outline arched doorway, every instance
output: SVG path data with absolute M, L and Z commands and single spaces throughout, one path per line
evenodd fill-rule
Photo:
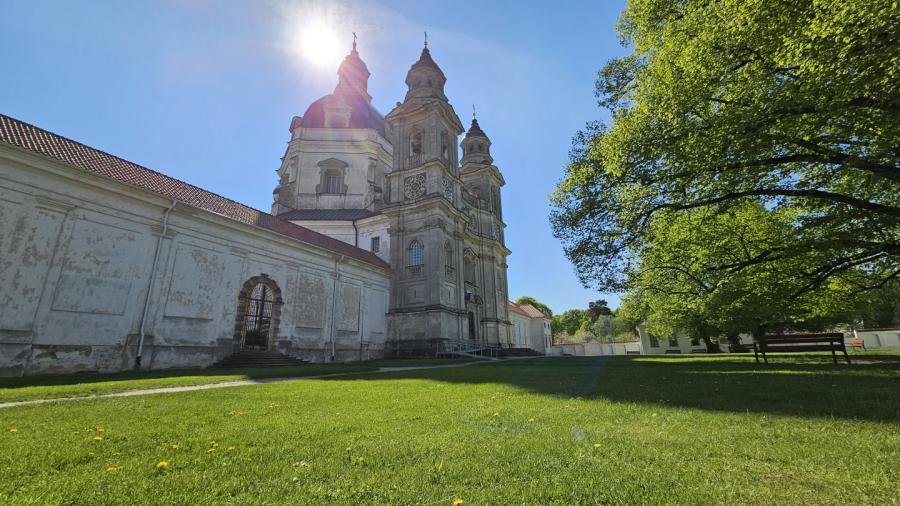
M 271 349 L 273 340 L 277 336 L 282 304 L 281 292 L 277 284 L 266 275 L 262 275 L 251 278 L 244 283 L 238 297 L 238 301 L 235 330 L 235 350 L 253 350 L 262 351 Z

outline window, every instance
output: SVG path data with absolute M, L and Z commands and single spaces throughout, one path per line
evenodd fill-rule
M 379 253 L 380 251 L 380 236 L 376 236 L 371 238 L 371 251 L 374 253 Z
M 476 270 L 475 255 L 468 250 L 464 257 L 464 278 L 465 282 L 470 284 L 477 287 L 476 278 Z
M 326 174 L 325 183 L 325 193 L 334 194 L 340 193 L 340 178 L 339 174 L 334 173 L 330 173 Z
M 445 262 L 445 266 L 453 268 L 453 253 L 452 246 L 450 242 L 446 242 L 444 246 Z
M 410 154 L 415 155 L 422 154 L 423 150 L 423 140 L 421 132 L 416 132 L 411 136 L 410 145 Z
M 421 242 L 417 240 L 413 240 L 410 244 L 409 249 L 409 266 L 420 266 L 424 264 L 423 258 L 424 248 Z
M 441 156 L 445 159 L 449 158 L 448 135 L 446 131 L 441 131 Z

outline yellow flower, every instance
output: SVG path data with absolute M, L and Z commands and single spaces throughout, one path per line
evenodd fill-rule
M 534 418 L 530 418 L 529 417 L 528 422 L 534 422 L 535 420 Z
M 601 448 L 601 444 L 600 443 L 596 443 L 592 446 L 596 449 L 597 449 Z
M 215 451 L 215 448 L 210 448 L 207 450 L 209 454 L 210 453 L 211 453 Z
M 232 452 L 236 449 L 235 448 L 234 446 L 231 446 L 227 448 L 227 451 Z
M 462 500 L 463 499 L 457 498 L 453 500 L 452 505 L 453 506 L 460 506 L 464 504 L 464 501 Z
M 498 412 L 494 412 L 492 416 L 496 416 L 495 417 L 500 415 L 500 413 Z
M 14 433 L 18 432 L 18 429 L 14 428 L 10 428 L 9 431 L 9 432 Z
M 92 439 L 96 442 L 101 442 L 103 439 L 104 438 L 100 436 L 96 436 Z
M 179 447 L 180 447 L 178 443 L 173 443 L 171 446 L 172 449 L 179 449 Z
M 161 472 L 167 470 L 169 465 L 169 461 L 163 460 L 157 463 L 155 467 L 157 471 Z

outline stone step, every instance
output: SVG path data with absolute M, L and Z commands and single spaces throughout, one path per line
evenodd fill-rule
M 301 366 L 308 363 L 304 360 L 293 357 L 289 357 L 276 352 L 270 352 L 262 351 L 258 352 L 250 351 L 241 351 L 233 354 L 215 363 L 213 367 L 220 368 L 251 368 L 274 367 L 292 367 Z

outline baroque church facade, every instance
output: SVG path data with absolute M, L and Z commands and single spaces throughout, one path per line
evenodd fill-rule
M 280 182 L 273 192 L 272 215 L 375 253 L 392 267 L 386 347 L 411 353 L 433 349 L 433 338 L 484 341 L 502 345 L 511 343 L 506 259 L 510 252 L 505 245 L 501 193 L 505 180 L 490 155 L 491 142 L 474 117 L 467 132 L 445 94 L 446 77 L 431 55 L 427 43 L 406 76 L 407 95 L 384 117 L 373 107 L 368 90 L 369 71 L 354 45 L 338 69 L 339 82 L 333 92 L 312 103 L 301 117 L 294 117 L 290 127 L 291 138 L 278 173 Z

